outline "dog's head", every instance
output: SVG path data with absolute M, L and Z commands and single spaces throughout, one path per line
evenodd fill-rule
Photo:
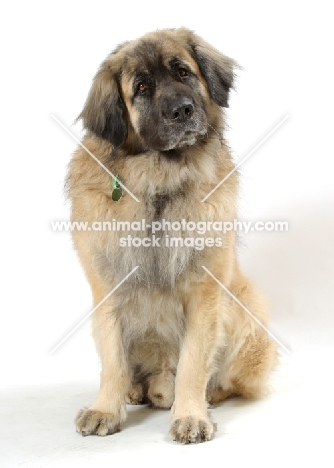
M 115 149 L 127 144 L 134 151 L 143 151 L 150 149 L 165 152 L 190 146 L 205 138 L 209 128 L 217 124 L 220 107 L 227 107 L 229 92 L 233 82 L 235 62 L 222 54 L 186 28 L 174 30 L 165 30 L 147 34 L 139 40 L 126 43 L 120 47 L 105 60 L 96 75 L 83 110 L 79 117 L 83 119 L 84 127 L 98 136 L 111 142 Z

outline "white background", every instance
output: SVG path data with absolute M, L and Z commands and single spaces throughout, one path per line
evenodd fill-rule
M 230 2 L 130 1 L 14 2 L 3 7 L 1 34 L 1 229 L 2 317 L 0 329 L 1 385 L 3 389 L 2 466 L 72 466 L 134 459 L 147 465 L 147 453 L 154 455 L 159 450 L 165 460 L 204 461 L 221 457 L 222 463 L 234 461 L 236 467 L 251 459 L 261 466 L 301 460 L 322 460 L 322 466 L 330 466 L 328 421 L 333 407 L 330 392 L 333 352 L 334 253 L 333 122 L 333 28 L 329 2 L 275 1 Z M 240 211 L 242 217 L 257 220 L 287 220 L 290 226 L 288 233 L 254 233 L 240 236 L 239 256 L 244 269 L 266 293 L 271 303 L 271 329 L 290 350 L 290 354 L 282 353 L 282 365 L 273 378 L 273 394 L 263 403 L 228 402 L 212 413 L 221 430 L 213 442 L 195 447 L 179 447 L 168 440 L 168 415 L 164 412 L 133 414 L 134 425 L 130 424 L 119 434 L 105 439 L 78 437 L 72 421 L 78 407 L 91 404 L 97 390 L 99 366 L 87 321 L 51 356 L 50 351 L 91 309 L 90 291 L 72 247 L 69 234 L 51 232 L 50 220 L 67 220 L 70 212 L 63 193 L 66 168 L 76 144 L 51 117 L 52 112 L 67 126 L 71 125 L 81 110 L 97 67 L 110 51 L 123 41 L 136 38 L 151 29 L 187 26 L 226 54 L 237 60 L 243 68 L 238 74 L 237 91 L 231 94 L 227 135 L 236 161 L 245 156 L 285 115 L 290 117 L 241 167 L 242 195 Z M 81 128 L 78 123 L 71 130 L 79 137 Z

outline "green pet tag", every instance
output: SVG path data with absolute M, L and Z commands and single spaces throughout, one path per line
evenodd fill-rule
M 120 179 L 121 180 L 118 174 L 117 174 L 115 178 L 114 180 L 113 178 L 113 185 L 112 200 L 115 201 L 119 201 L 123 194 L 123 192 L 122 188 L 119 183 Z

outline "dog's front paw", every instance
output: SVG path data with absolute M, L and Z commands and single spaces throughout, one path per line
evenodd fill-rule
M 170 434 L 173 440 L 185 444 L 194 443 L 198 443 L 211 440 L 213 436 L 216 429 L 216 424 L 212 423 L 207 417 L 202 419 L 197 417 L 189 416 L 188 417 L 184 417 L 174 420 L 171 427 Z
M 110 413 L 105 413 L 87 408 L 80 410 L 77 415 L 75 420 L 76 428 L 77 432 L 84 436 L 93 435 L 104 436 L 113 434 L 120 430 L 120 417 Z

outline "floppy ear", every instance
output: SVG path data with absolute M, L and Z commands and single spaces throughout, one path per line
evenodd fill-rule
M 127 133 L 126 112 L 125 105 L 120 95 L 116 79 L 107 65 L 103 64 L 94 79 L 84 107 L 78 118 L 83 120 L 83 127 L 93 132 L 97 135 L 111 142 L 115 149 L 119 147 L 126 141 Z
M 199 67 L 201 72 L 207 83 L 211 97 L 216 103 L 222 107 L 228 107 L 228 100 L 230 88 L 233 86 L 234 76 L 234 69 L 237 65 L 235 61 L 224 55 L 200 38 L 194 35 L 191 46 L 194 57 Z

